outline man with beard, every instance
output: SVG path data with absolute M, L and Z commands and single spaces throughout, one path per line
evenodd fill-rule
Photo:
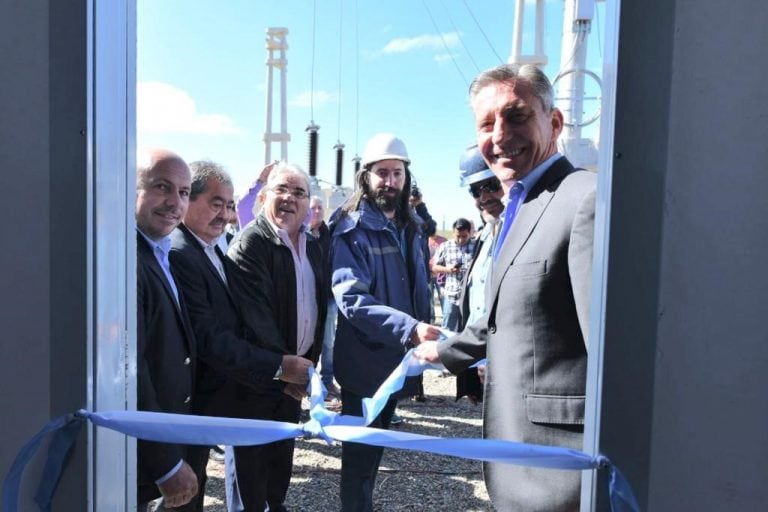
M 460 161 L 460 180 L 462 186 L 467 186 L 484 223 L 483 227 L 477 237 L 472 259 L 466 277 L 463 282 L 459 301 L 460 313 L 459 331 L 481 318 L 486 313 L 485 285 L 490 273 L 495 236 L 499 225 L 499 219 L 504 210 L 504 206 L 502 202 L 503 192 L 501 184 L 487 165 L 475 144 L 466 150 Z M 483 395 L 482 379 L 486 366 L 482 364 L 475 368 L 469 368 L 457 375 L 456 382 L 456 396 L 457 400 L 466 395 L 474 403 L 482 401 Z
M 307 229 L 304 223 L 309 209 L 309 177 L 297 166 L 281 162 L 276 165 L 258 196 L 261 206 L 259 215 L 243 229 L 231 244 L 228 255 L 237 267 L 232 278 L 240 280 L 242 314 L 260 341 L 262 347 L 284 355 L 297 355 L 316 363 L 321 350 L 328 297 L 327 269 L 318 241 Z M 267 504 L 271 512 L 287 511 L 283 504 L 291 478 L 294 440 L 290 439 L 257 446 L 242 447 L 250 460 L 259 461 L 258 469 L 249 485 L 237 483 L 247 511 L 264 511 Z M 268 383 L 247 395 L 255 410 L 252 417 L 298 424 L 301 410 L 301 398 L 307 394 L 305 385 L 279 382 L 285 370 L 281 366 Z
M 219 242 L 234 211 L 233 186 L 229 176 L 219 164 L 209 161 L 197 161 L 190 164 L 192 175 L 189 207 L 182 223 L 172 234 L 171 264 L 186 303 L 195 336 L 199 361 L 195 388 L 196 392 L 192 410 L 195 415 L 253 418 L 259 406 L 248 399 L 265 386 L 270 386 L 278 368 L 282 368 L 281 381 L 306 385 L 311 364 L 308 359 L 263 348 L 257 334 L 251 329 L 240 308 L 240 292 L 232 263 L 222 252 Z M 238 485 L 252 487 L 252 480 L 260 478 L 259 469 L 265 461 L 248 457 L 253 455 L 246 447 L 234 447 Z M 201 491 L 196 499 L 182 510 L 202 511 L 208 454 L 208 446 L 195 446 L 188 449 L 190 464 L 197 474 Z M 232 496 L 231 487 L 226 495 Z
M 408 203 L 411 184 L 410 162 L 404 143 L 392 134 L 383 133 L 375 136 L 367 143 L 356 179 L 357 190 L 332 219 L 332 286 L 339 312 L 334 355 L 335 376 L 342 388 L 342 413 L 362 417 L 362 398 L 371 396 L 400 362 L 408 349 L 426 340 L 436 340 L 440 334 L 438 329 L 428 324 L 430 312 L 424 237 Z M 373 489 L 383 449 L 346 441 L 342 446 L 341 511 L 373 511 Z M 398 397 L 391 397 L 383 410 L 370 426 L 388 429 Z M 415 379 L 407 379 L 400 396 L 415 394 Z
M 557 139 L 563 128 L 563 115 L 553 104 L 554 91 L 545 74 L 535 66 L 507 64 L 480 73 L 470 85 L 470 102 L 475 117 L 478 148 L 508 195 L 503 224 L 497 237 L 486 295 L 486 314 L 459 334 L 442 343 L 419 347 L 420 354 L 425 360 L 443 362 L 454 374 L 487 356 L 484 435 L 489 438 L 582 449 L 583 434 L 596 182 L 596 174 L 575 168 L 557 149 Z M 488 462 L 484 468 L 485 483 L 496 510 L 577 511 L 580 505 L 580 471 L 529 468 Z

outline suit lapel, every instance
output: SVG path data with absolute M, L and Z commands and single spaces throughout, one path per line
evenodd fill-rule
M 218 281 L 225 290 L 230 300 L 234 303 L 233 298 L 226 283 L 222 279 L 218 271 L 210 260 L 204 249 L 199 242 L 187 227 L 181 223 L 180 228 L 188 245 L 194 248 L 198 255 L 202 260 L 208 271 L 212 274 L 214 279 Z M 225 275 L 229 276 L 230 272 L 225 263 L 226 258 L 220 258 L 225 271 Z
M 504 276 L 509 267 L 525 245 L 555 194 L 556 186 L 573 168 L 569 161 L 563 157 L 555 162 L 550 167 L 539 180 L 531 191 L 526 197 L 517 214 L 508 234 L 497 260 L 493 265 L 491 286 L 492 294 L 489 298 L 494 299 L 498 294 Z
M 151 270 L 162 285 L 168 297 L 175 306 L 178 311 L 179 307 L 179 303 L 177 301 L 169 282 L 154 254 L 152 249 L 140 233 L 137 233 L 137 246 L 139 250 L 144 252 L 146 262 Z
M 195 350 L 191 326 L 185 312 L 182 294 L 179 288 L 178 302 L 169 283 L 154 254 L 152 249 L 142 235 L 137 232 L 137 246 L 139 251 L 143 253 L 143 258 L 150 270 L 160 282 L 168 298 L 174 306 L 175 313 L 185 335 L 185 339 L 189 352 L 194 355 Z M 171 274 L 173 275 L 172 269 Z

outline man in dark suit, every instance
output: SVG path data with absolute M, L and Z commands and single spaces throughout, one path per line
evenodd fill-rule
M 596 177 L 594 173 L 574 169 L 570 162 L 557 152 L 557 139 L 563 127 L 563 114 L 553 106 L 552 85 L 540 69 L 529 65 L 519 67 L 510 63 L 479 74 L 470 87 L 470 99 L 475 118 L 479 150 L 503 186 L 508 199 L 495 250 L 491 276 L 486 288 L 486 315 L 447 342 L 420 347 L 422 358 L 441 361 L 455 374 L 487 355 L 489 361 L 486 375 L 484 435 L 491 438 L 582 449 L 583 430 Z M 485 464 L 485 481 L 492 500 L 498 510 L 551 511 L 577 511 L 580 499 L 580 472 L 529 468 L 503 464 Z
M 179 156 L 164 150 L 152 150 L 139 157 L 137 176 L 136 224 L 137 228 L 137 410 L 189 414 L 192 400 L 195 366 L 195 345 L 184 307 L 183 298 L 179 292 L 167 258 L 171 243 L 169 235 L 181 221 L 187 210 L 190 187 L 190 173 L 186 164 Z M 147 510 L 149 502 L 162 495 L 164 507 L 176 507 L 188 503 L 198 492 L 197 477 L 187 461 L 186 446 L 138 440 L 137 475 L 139 510 Z
M 226 224 L 234 212 L 233 185 L 229 176 L 220 165 L 209 161 L 197 161 L 190 164 L 192 176 L 189 208 L 181 225 L 172 234 L 171 264 L 186 304 L 197 343 L 198 361 L 195 398 L 192 410 L 194 414 L 229 417 L 258 418 L 255 414 L 259 407 L 252 398 L 265 386 L 271 386 L 276 374 L 280 372 L 279 380 L 305 386 L 308 381 L 308 370 L 312 363 L 306 358 L 261 348 L 258 334 L 251 329 L 240 308 L 239 280 L 233 277 L 232 263 L 221 251 L 218 240 L 224 235 Z M 240 487 L 253 485 L 252 480 L 259 477 L 259 471 L 268 461 L 254 457 L 254 451 L 235 447 L 235 458 L 238 483 Z M 202 511 L 208 454 L 208 446 L 190 447 L 190 464 L 198 476 L 201 490 L 197 499 L 183 510 Z M 261 505 L 250 504 L 249 509 L 265 508 Z
M 244 318 L 251 322 L 263 346 L 280 354 L 301 356 L 316 363 L 322 344 L 327 303 L 327 276 L 318 241 L 304 226 L 309 206 L 309 177 L 295 166 L 281 162 L 272 171 L 258 198 L 262 206 L 260 214 L 239 233 L 230 246 L 228 254 L 237 267 L 231 281 L 240 280 L 241 304 Z M 238 486 L 244 501 L 260 504 L 261 508 L 252 507 L 246 509 L 263 512 L 265 500 L 272 512 L 285 511 L 284 501 L 291 478 L 294 440 L 290 439 L 261 446 L 243 447 L 253 459 L 262 461 L 252 485 L 246 487 L 238 479 Z M 253 417 L 296 423 L 300 417 L 302 397 L 307 394 L 305 385 L 272 381 L 248 397 L 256 407 Z M 239 479 L 240 463 L 239 459 L 237 465 Z

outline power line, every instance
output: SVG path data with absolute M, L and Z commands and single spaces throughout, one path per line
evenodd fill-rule
M 312 36 L 312 46 L 311 69 L 311 75 L 310 82 L 311 80 L 310 95 L 310 103 L 311 121 L 314 122 L 314 86 L 315 64 L 315 54 L 316 38 L 315 40 L 316 32 L 316 0 L 313 0 L 313 13 Z
M 467 55 L 475 67 L 478 73 L 480 72 L 480 69 L 476 62 L 472 56 L 469 50 L 464 43 L 461 33 L 456 26 L 449 12 L 445 6 L 444 1 L 440 0 L 441 5 L 447 16 L 454 31 L 457 35 L 460 43 L 464 49 Z
M 469 6 L 466 1 L 467 0 L 462 0 L 466 8 L 489 46 L 498 59 L 500 63 L 504 64 L 504 61 L 495 49 L 493 45 L 480 24 Z
M 339 45 L 338 58 L 339 62 L 338 73 L 338 96 L 337 101 L 338 105 L 337 118 L 337 123 L 338 127 L 337 132 L 337 142 L 340 142 L 341 120 L 341 101 L 342 79 L 342 60 L 343 38 L 343 0 L 339 0 Z
M 422 0 L 422 3 L 434 27 L 440 38 L 445 49 L 459 74 L 460 74 L 465 83 L 468 88 L 469 86 L 469 82 L 466 77 L 461 70 L 451 52 L 428 7 L 425 0 Z

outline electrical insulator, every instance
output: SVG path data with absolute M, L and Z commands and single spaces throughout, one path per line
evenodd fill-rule
M 309 159 L 308 168 L 310 177 L 316 177 L 317 173 L 318 133 L 319 126 L 311 122 L 305 131 L 309 132 Z
M 337 142 L 337 144 L 333 147 L 336 152 L 336 179 L 335 183 L 338 187 L 342 185 L 343 157 L 344 144 Z
M 360 170 L 360 166 L 361 158 L 357 155 L 352 159 L 354 163 L 354 177 L 353 182 L 357 187 L 357 175 Z

